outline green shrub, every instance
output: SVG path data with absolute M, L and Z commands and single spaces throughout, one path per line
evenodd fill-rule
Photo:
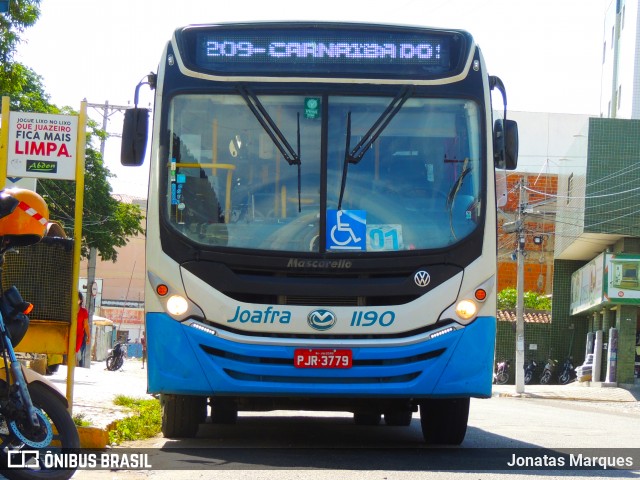
M 133 415 L 116 422 L 115 428 L 109 431 L 109 440 L 111 444 L 118 444 L 124 441 L 139 440 L 153 437 L 161 432 L 161 424 L 162 418 L 160 401 L 154 398 L 148 399 L 131 398 L 123 395 L 118 395 L 114 401 L 115 405 L 123 406 L 132 410 Z
M 91 422 L 85 418 L 85 414 L 83 413 L 79 413 L 73 416 L 74 425 L 75 424 L 77 428 L 78 427 L 86 427 L 91 425 Z
M 524 292 L 524 308 L 543 310 L 551 310 L 551 299 L 535 292 Z M 497 308 L 500 310 L 506 310 L 515 309 L 517 305 L 517 290 L 514 288 L 506 288 L 499 292 L 497 296 Z

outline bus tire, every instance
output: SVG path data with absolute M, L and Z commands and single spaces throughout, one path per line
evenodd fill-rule
M 455 398 L 453 399 L 431 399 L 423 400 L 420 404 L 420 418 L 423 435 L 425 442 L 430 445 L 460 445 L 464 439 L 467 428 L 470 400 L 469 398 Z
M 206 416 L 206 397 L 191 396 L 183 395 L 173 395 L 161 394 L 162 416 L 162 433 L 165 438 L 191 438 L 195 437 L 200 424 Z

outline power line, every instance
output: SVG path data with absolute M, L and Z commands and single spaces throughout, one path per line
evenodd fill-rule
M 103 121 L 102 128 L 109 136 L 118 137 L 122 135 L 118 133 L 107 133 L 107 127 L 108 119 L 116 113 L 120 113 L 132 107 L 128 106 L 111 105 L 106 100 L 104 104 L 88 103 L 87 106 L 93 108 L 98 111 L 102 111 L 102 117 Z M 104 155 L 105 143 L 106 139 L 102 138 L 101 141 L 100 152 L 104 159 Z
M 525 188 L 529 193 L 533 193 L 553 198 L 564 199 L 585 199 L 603 198 L 622 195 L 633 192 L 640 191 L 640 187 L 635 188 L 619 192 L 615 192 L 610 194 L 598 195 L 592 195 L 588 196 L 580 197 L 569 195 L 563 195 L 551 194 L 544 192 L 539 191 L 529 188 Z

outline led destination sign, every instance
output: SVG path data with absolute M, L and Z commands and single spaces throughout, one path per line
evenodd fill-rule
M 431 30 L 400 27 L 384 27 L 353 25 L 304 25 L 296 24 L 232 26 L 188 27 L 176 33 L 183 57 L 188 67 L 199 71 L 245 75 L 253 74 L 281 76 L 295 74 L 306 76 L 318 76 L 325 75 L 365 77 L 375 75 L 382 77 L 403 77 L 430 78 L 450 76 L 461 71 L 472 43 L 470 36 L 464 32 Z
M 270 59 L 274 60 L 287 59 L 313 62 L 317 61 L 328 60 L 332 63 L 343 61 L 347 62 L 360 61 L 398 60 L 402 62 L 412 62 L 428 63 L 439 65 L 443 57 L 443 42 L 439 41 L 427 43 L 362 43 L 342 41 L 330 42 L 298 42 L 294 41 L 286 42 L 279 41 L 259 46 L 250 41 L 232 41 L 222 40 L 205 40 L 203 51 L 204 56 L 214 59 L 223 57 L 231 61 L 235 60 L 256 59 L 261 60 Z

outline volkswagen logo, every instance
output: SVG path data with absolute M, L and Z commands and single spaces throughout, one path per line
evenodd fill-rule
M 336 315 L 332 312 L 328 310 L 322 309 L 317 309 L 309 313 L 307 318 L 309 326 L 316 330 L 323 331 L 328 330 L 334 326 L 337 320 Z
M 425 287 L 429 284 L 431 279 L 429 273 L 425 271 L 421 270 L 421 271 L 416 272 L 414 276 L 414 280 L 415 284 L 419 287 Z

